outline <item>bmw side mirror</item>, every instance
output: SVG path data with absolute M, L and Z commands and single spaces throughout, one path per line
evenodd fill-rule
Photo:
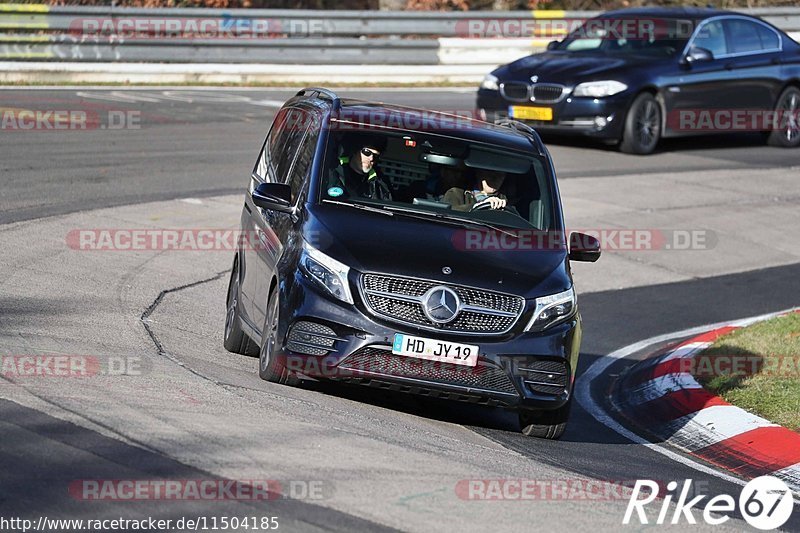
M 700 62 L 706 62 L 713 61 L 714 59 L 713 53 L 709 50 L 705 48 L 692 46 L 685 57 L 685 62 L 689 65 Z
M 261 183 L 256 188 L 251 195 L 254 204 L 263 209 L 287 213 L 292 213 L 293 209 L 291 203 L 291 188 L 288 184 L 278 183 Z
M 600 244 L 599 240 L 593 236 L 576 232 L 570 233 L 569 246 L 569 259 L 574 261 L 591 262 L 597 261 L 601 255 Z
M 546 49 L 549 51 L 555 50 L 558 46 L 560 43 L 560 41 L 556 40 L 552 41 L 551 41 L 547 44 Z

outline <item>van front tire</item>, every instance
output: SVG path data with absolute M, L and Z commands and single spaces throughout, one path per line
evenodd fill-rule
M 261 379 L 275 383 L 290 385 L 296 385 L 299 381 L 296 376 L 292 376 L 281 362 L 277 356 L 279 345 L 278 335 L 279 323 L 279 293 L 277 285 L 270 293 L 267 305 L 267 311 L 259 354 L 259 375 Z
M 521 432 L 527 436 L 546 439 L 555 440 L 559 439 L 565 432 L 572 402 L 571 398 L 562 408 L 549 411 L 540 411 L 524 410 L 519 412 L 519 420 Z

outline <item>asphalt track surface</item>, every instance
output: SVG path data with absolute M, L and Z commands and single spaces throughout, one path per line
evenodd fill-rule
M 142 119 L 140 129 L 0 132 L 0 225 L 96 209 L 187 197 L 200 198 L 240 193 L 277 105 L 291 93 L 278 90 L 237 91 L 224 89 L 207 93 L 193 89 L 125 91 L 84 89 L 76 90 L 0 90 L 0 108 L 51 108 L 138 111 Z M 211 476 L 212 465 L 206 470 L 136 443 L 125 442 L 3 399 L 0 403 L 0 427 L 4 434 L 0 464 L 0 508 L 2 516 L 38 514 L 44 510 L 65 517 L 86 513 L 85 504 L 64 497 L 62 487 L 53 483 L 53 472 L 58 479 L 179 478 Z M 677 282 L 586 294 L 579 300 L 585 325 L 581 361 L 583 368 L 612 351 L 645 338 L 697 326 L 797 306 L 800 293 L 800 263 L 758 270 Z M 488 409 L 459 407 L 437 402 L 425 402 L 425 419 L 460 426 L 519 454 L 532 464 L 549 465 L 562 475 L 603 480 L 693 480 L 704 485 L 706 494 L 738 494 L 741 487 L 669 459 L 616 435 L 576 404 L 566 435 L 558 442 L 528 439 L 517 432 L 515 419 Z M 720 137 L 666 142 L 657 155 L 641 158 L 622 155 L 602 146 L 575 140 L 548 142 L 562 180 L 591 176 L 601 179 L 623 173 L 704 171 L 714 169 L 753 170 L 796 165 L 800 157 L 796 152 L 765 147 L 759 137 Z M 326 530 L 379 530 L 385 526 L 347 512 L 291 500 L 277 500 L 268 511 L 281 516 L 287 531 Z M 404 397 L 386 397 L 366 391 L 311 385 L 303 389 L 335 400 L 357 400 L 352 416 L 387 408 L 400 417 L 418 411 L 419 403 Z M 472 93 L 421 91 L 347 91 L 350 95 L 436 109 L 471 109 Z M 152 310 L 172 317 L 191 307 L 195 295 L 211 290 L 216 298 L 224 298 L 225 276 L 223 272 L 199 284 L 172 292 Z M 104 502 L 103 512 L 134 516 L 149 514 L 164 518 L 204 513 L 203 503 L 154 502 L 131 505 Z M 256 375 L 236 372 L 198 357 L 180 361 L 206 379 L 249 390 L 262 386 Z M 7 299 L 0 307 L 2 330 L 12 330 L 19 303 Z M 214 507 L 215 514 L 249 514 L 259 505 L 233 502 Z M 43 299 L 24 306 L 33 319 L 58 312 Z M 173 352 L 178 336 L 159 337 L 159 326 L 152 327 L 162 351 Z M 587 503 L 582 520 L 571 517 L 566 522 L 592 527 L 592 507 Z M 602 399 L 611 375 L 594 385 L 593 396 Z M 783 529 L 800 532 L 800 514 L 796 512 Z M 478 517 L 472 530 L 487 530 Z M 741 520 L 729 524 L 738 529 L 747 527 Z M 615 373 L 630 362 L 622 362 L 613 368 Z M 530 524 L 519 524 L 519 530 L 530 530 Z M 168 284 L 162 290 L 179 288 Z
M 242 90 L 200 91 L 192 88 L 132 90 L 85 89 L 76 90 L 16 89 L 0 90 L 0 109 L 80 110 L 88 113 L 87 131 L 3 130 L 0 148 L 0 170 L 3 179 L 0 200 L 0 224 L 95 208 L 191 196 L 202 197 L 239 192 L 242 180 L 246 180 L 277 107 L 293 93 L 286 90 Z M 800 159 L 793 151 L 767 147 L 759 135 L 720 136 L 665 141 L 657 154 L 646 157 L 623 156 L 612 148 L 583 139 L 547 139 L 560 179 L 579 177 L 670 171 L 699 171 L 719 169 L 761 169 L 796 165 Z M 474 111 L 474 94 L 468 91 L 432 91 L 404 89 L 340 91 L 342 95 L 433 109 L 466 112 Z M 108 116 L 134 112 L 135 128 L 115 129 L 108 124 Z

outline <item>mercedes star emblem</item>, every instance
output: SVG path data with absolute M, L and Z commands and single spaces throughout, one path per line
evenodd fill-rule
M 426 316 L 432 321 L 438 324 L 445 324 L 450 322 L 455 319 L 459 312 L 461 307 L 461 302 L 456 292 L 447 287 L 441 286 L 437 286 L 429 290 L 423 297 L 423 310 Z

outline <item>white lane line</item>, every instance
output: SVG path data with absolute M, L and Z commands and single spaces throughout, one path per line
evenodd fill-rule
M 249 103 L 253 105 L 278 108 L 282 107 L 285 101 L 275 100 L 269 100 L 265 99 L 263 100 L 251 100 Z
M 254 100 L 249 96 L 241 94 L 230 94 L 226 92 L 204 91 L 185 90 L 181 91 L 175 90 L 133 92 L 111 91 L 84 91 L 76 92 L 77 97 L 127 103 L 150 103 L 178 101 L 186 103 L 197 103 L 224 104 L 228 103 L 253 105 L 257 106 L 279 108 L 283 105 L 283 101 L 268 99 L 260 99 Z
M 101 92 L 79 91 L 75 95 L 84 98 L 127 103 L 153 103 L 161 101 L 158 96 L 150 93 L 144 93 L 128 94 L 118 91 L 105 91 Z
M 656 344 L 683 337 L 700 334 L 710 330 L 729 325 L 736 325 L 772 317 L 793 310 L 789 309 L 775 313 L 770 313 L 734 322 L 722 322 L 691 328 L 677 332 L 656 336 L 621 348 L 594 362 L 584 373 L 580 379 L 580 386 L 576 392 L 576 397 L 581 406 L 599 422 L 634 443 L 641 445 L 678 463 L 698 471 L 727 481 L 742 486 L 746 485 L 745 481 L 723 472 L 714 469 L 699 463 L 661 446 L 650 442 L 622 426 L 594 400 L 591 394 L 591 386 L 594 380 L 603 375 L 610 366 L 619 360 Z M 800 500 L 795 503 L 800 505 Z
M 714 405 L 672 421 L 660 427 L 671 433 L 681 447 L 691 453 L 709 445 L 714 444 L 752 430 L 765 427 L 778 427 L 778 425 L 734 406 L 728 405 Z M 700 425 L 703 429 L 699 430 L 695 427 Z M 702 439 L 697 437 L 703 435 Z
M 165 100 L 174 100 L 189 103 L 195 103 L 199 102 L 208 103 L 248 103 L 252 100 L 249 96 L 232 94 L 228 94 L 225 92 L 201 92 L 190 90 L 168 90 L 160 92 L 156 97 Z

